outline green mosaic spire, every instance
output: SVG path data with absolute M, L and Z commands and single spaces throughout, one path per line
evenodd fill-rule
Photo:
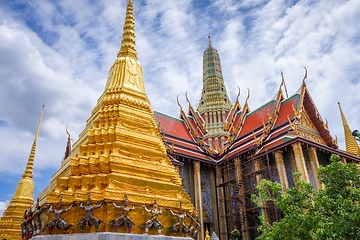
M 210 139 L 216 138 L 217 142 L 219 146 L 223 144 L 226 139 L 226 134 L 223 129 L 223 120 L 225 120 L 228 114 L 231 109 L 232 105 L 227 94 L 222 73 L 221 65 L 219 55 L 216 49 L 211 45 L 210 36 L 209 37 L 209 46 L 205 51 L 203 57 L 203 87 L 200 100 L 197 109 L 198 111 L 207 122 L 207 126 L 208 132 L 205 136 L 205 139 L 212 138 Z M 209 140 L 208 144 L 211 145 L 213 140 Z

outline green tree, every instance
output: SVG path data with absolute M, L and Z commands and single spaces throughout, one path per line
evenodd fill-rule
M 352 163 L 344 164 L 337 155 L 331 155 L 331 164 L 324 167 L 319 167 L 318 172 L 320 182 L 324 184 L 325 188 L 321 189 L 317 192 L 313 190 L 313 185 L 302 180 L 296 182 L 294 188 L 288 188 L 284 194 L 281 184 L 263 179 L 258 185 L 259 196 L 253 195 L 253 200 L 260 208 L 268 201 L 273 201 L 283 214 L 283 218 L 278 222 L 271 224 L 267 223 L 264 216 L 259 217 L 262 224 L 257 230 L 262 234 L 257 239 L 360 239 L 360 171 L 356 164 Z M 296 173 L 294 177 L 298 179 L 299 173 Z
M 236 240 L 241 239 L 242 236 L 240 232 L 236 229 L 234 229 L 230 234 L 231 236 L 230 240 Z

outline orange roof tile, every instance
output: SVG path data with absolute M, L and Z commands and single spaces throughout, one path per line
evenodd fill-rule
M 268 119 L 268 117 L 267 113 L 271 114 L 272 108 L 273 110 L 274 101 L 272 101 L 267 104 L 256 110 L 250 113 L 246 116 L 244 124 L 242 128 L 238 137 L 240 137 L 244 135 L 261 126 L 263 121 L 266 123 Z
M 160 122 L 160 126 L 161 130 L 163 130 L 168 134 L 175 136 L 192 141 L 194 141 L 193 140 L 190 134 L 183 121 L 179 119 L 174 118 L 161 113 L 157 112 L 154 111 L 155 118 L 158 123 Z
M 282 102 L 280 106 L 280 110 L 274 127 L 276 127 L 285 122 L 288 122 L 287 116 L 289 116 L 290 119 L 292 119 L 294 115 L 294 112 L 292 106 L 297 110 L 300 96 L 298 95 L 294 95 L 294 96 Z

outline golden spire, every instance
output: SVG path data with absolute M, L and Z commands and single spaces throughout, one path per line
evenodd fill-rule
M 33 170 L 33 166 L 35 153 L 36 147 L 36 143 L 39 130 L 42 116 L 44 107 L 44 104 L 43 104 L 39 121 L 35 137 L 30 154 L 29 159 L 28 157 L 28 162 L 26 167 L 25 172 L 22 177 L 25 178 L 32 178 L 33 176 L 32 174 Z
M 21 180 L 19 182 L 15 191 L 14 196 L 5 210 L 0 220 L 0 239 L 21 239 L 21 224 L 25 210 L 31 206 L 34 202 L 33 198 L 34 184 L 32 177 L 33 166 L 37 139 L 38 134 L 44 106 L 43 104 L 35 138 L 30 154 L 26 168 Z
M 132 0 L 129 0 L 127 7 L 126 15 L 123 30 L 123 36 L 120 50 L 117 55 L 117 59 L 111 68 L 109 72 L 108 78 L 106 83 L 104 92 L 111 91 L 109 92 L 114 93 L 120 91 L 126 91 L 132 95 L 135 94 L 139 94 L 146 98 L 145 91 L 144 81 L 143 76 L 143 71 L 140 63 L 137 61 L 138 59 L 135 46 L 135 29 L 134 25 L 133 2 Z M 97 104 L 92 113 L 96 114 L 99 109 L 103 104 L 104 98 L 113 99 L 119 99 L 119 95 L 107 96 L 106 97 L 104 93 L 99 99 Z
M 211 46 L 210 34 L 208 37 L 209 41 L 208 39 L 209 46 Z
M 345 117 L 339 102 L 338 102 L 342 120 L 343 125 L 344 129 L 346 146 L 346 151 L 352 154 L 356 155 L 360 155 L 360 148 L 356 142 L 356 141 L 352 133 Z
M 129 0 L 126 13 L 125 22 L 123 29 L 123 37 L 122 39 L 120 51 L 119 51 L 117 56 L 120 57 L 130 57 L 136 60 L 138 59 L 136 51 L 135 42 L 135 31 L 134 20 L 133 5 L 133 1 Z

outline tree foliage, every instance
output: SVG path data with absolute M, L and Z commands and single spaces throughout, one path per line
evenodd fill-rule
M 331 164 L 324 167 L 319 167 L 318 172 L 319 180 L 325 187 L 317 192 L 313 190 L 313 185 L 302 180 L 296 182 L 294 188 L 290 188 L 283 192 L 281 184 L 263 179 L 258 185 L 259 196 L 253 195 L 253 201 L 261 208 L 266 202 L 273 201 L 283 214 L 283 218 L 278 222 L 271 224 L 267 223 L 264 216 L 259 217 L 262 223 L 258 230 L 261 234 L 258 239 L 346 239 L 360 239 L 360 172 L 356 164 L 352 163 L 344 164 L 337 155 L 331 155 Z M 301 175 L 297 172 L 295 175 Z
M 234 229 L 230 234 L 231 236 L 230 240 L 236 240 L 241 239 L 242 236 L 240 232 L 236 229 Z

